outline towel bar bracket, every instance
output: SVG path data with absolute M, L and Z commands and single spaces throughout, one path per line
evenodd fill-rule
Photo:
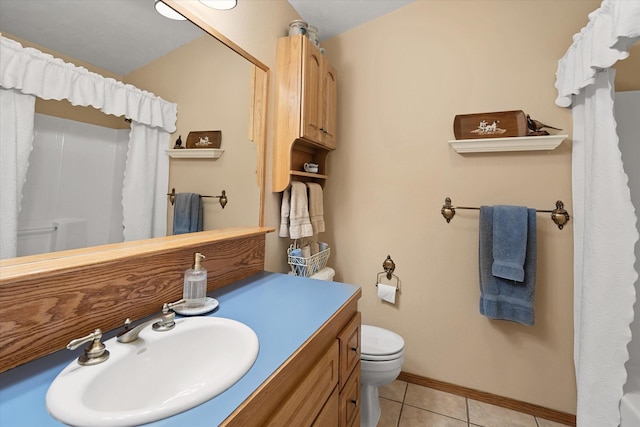
M 570 215 L 564 208 L 564 203 L 559 199 L 556 203 L 556 208 L 552 210 L 535 210 L 539 213 L 551 213 L 551 220 L 557 225 L 560 230 L 562 230 L 564 226 L 570 219 Z M 455 215 L 456 209 L 477 210 L 481 209 L 478 207 L 467 207 L 461 206 L 453 207 L 450 197 L 446 197 L 445 202 L 441 209 L 441 213 L 448 224 Z

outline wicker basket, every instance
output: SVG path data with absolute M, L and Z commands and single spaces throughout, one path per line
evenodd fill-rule
M 325 267 L 329 258 L 330 252 L 330 247 L 307 258 L 299 256 L 292 256 L 289 252 L 288 257 L 288 262 L 294 275 L 298 276 L 309 277 Z

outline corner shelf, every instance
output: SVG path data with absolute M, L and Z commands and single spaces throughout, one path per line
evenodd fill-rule
M 312 178 L 323 179 L 327 179 L 328 177 L 327 175 L 316 173 L 312 173 L 300 171 L 297 171 L 291 170 L 290 173 L 291 176 L 305 177 Z
M 450 140 L 449 143 L 454 150 L 458 153 L 508 152 L 511 151 L 528 151 L 551 150 L 557 148 L 564 139 L 568 138 L 568 135 L 547 135 L 543 136 L 531 136 L 517 137 L 493 138 Z
M 223 155 L 224 151 L 223 149 L 170 149 L 166 151 L 171 158 L 190 158 L 213 159 L 218 159 Z

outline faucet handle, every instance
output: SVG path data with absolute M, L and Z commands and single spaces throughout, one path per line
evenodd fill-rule
M 163 304 L 162 312 L 163 314 L 167 314 L 169 310 L 173 310 L 173 308 L 174 308 L 185 303 L 186 301 L 185 299 L 181 299 L 177 301 L 172 303 L 167 303 Z
M 102 333 L 100 329 L 95 329 L 95 331 L 84 337 L 72 340 L 68 344 L 66 348 L 70 350 L 76 349 L 83 344 L 90 342 L 90 343 L 85 349 L 83 354 L 78 357 L 78 363 L 83 366 L 88 366 L 98 364 L 106 361 L 109 357 L 109 352 L 101 341 Z
M 175 313 L 173 310 L 173 308 L 184 303 L 186 301 L 184 299 L 171 303 L 163 303 L 162 314 L 159 320 L 152 325 L 152 329 L 156 331 L 167 331 L 172 329 L 175 325 Z

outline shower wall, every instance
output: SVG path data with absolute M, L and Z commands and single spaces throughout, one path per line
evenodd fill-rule
M 23 191 L 22 207 L 19 217 L 19 230 L 17 255 L 22 256 L 87 246 L 92 246 L 123 241 L 121 196 L 128 141 L 129 129 L 112 129 L 36 113 L 35 122 L 35 135 L 26 182 Z M 52 232 L 54 225 L 58 229 Z
M 619 144 L 621 151 L 625 171 L 629 178 L 629 184 L 632 202 L 635 208 L 636 216 L 640 217 L 640 95 L 640 91 L 630 91 L 626 92 L 616 92 L 615 97 L 615 115 L 617 123 L 617 131 L 620 140 Z M 632 334 L 632 341 L 629 345 L 630 358 L 627 365 L 630 370 L 640 373 L 640 304 L 636 301 L 635 308 L 635 319 L 631 326 Z M 640 242 L 636 242 L 635 250 L 636 260 L 636 271 L 640 270 Z M 640 281 L 636 281 L 636 294 L 640 297 Z

